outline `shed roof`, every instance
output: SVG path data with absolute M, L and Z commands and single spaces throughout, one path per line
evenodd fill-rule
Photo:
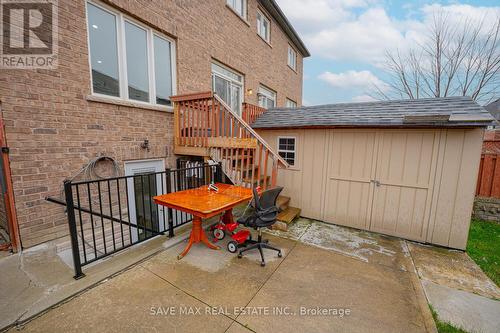
M 295 108 L 273 108 L 264 113 L 252 124 L 253 128 L 261 129 L 333 127 L 474 127 L 482 127 L 495 124 L 495 120 L 489 112 L 468 97 L 446 97 L 411 100 L 401 100 L 358 103 L 344 103 L 312 106 Z

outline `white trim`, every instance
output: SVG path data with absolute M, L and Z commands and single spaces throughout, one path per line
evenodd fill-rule
M 146 172 L 161 172 L 165 171 L 165 163 L 164 159 L 147 159 L 145 160 L 140 160 L 124 161 L 124 167 L 125 175 L 130 176 Z M 137 218 L 136 214 L 134 178 L 127 178 L 128 197 L 129 199 L 129 218 L 132 225 L 137 225 Z M 157 186 L 156 191 L 156 195 L 161 195 L 161 188 L 166 189 L 166 179 L 162 179 L 161 173 L 156 176 L 156 182 Z M 164 220 L 163 215 L 167 212 L 162 205 L 158 205 L 158 224 L 160 228 L 160 231 L 165 231 L 162 221 Z M 142 232 L 141 228 L 132 227 L 131 237 L 133 242 L 139 241 L 138 240 L 137 234 Z M 166 216 L 164 221 L 168 220 L 168 216 Z
M 297 69 L 297 61 L 298 55 L 296 50 L 289 44 L 288 46 L 287 53 L 287 64 L 292 70 L 296 71 Z M 292 54 L 293 56 L 293 62 L 291 65 L 290 60 L 291 60 L 290 55 Z M 292 53 L 289 52 L 291 51 Z
M 257 19 L 257 34 L 264 40 L 268 43 L 270 43 L 271 35 L 271 22 L 263 12 L 259 9 L 258 8 L 256 17 Z M 268 27 L 266 36 L 263 36 L 262 33 L 263 21 L 262 23 L 259 19 L 259 15 L 262 19 L 262 20 L 267 21 Z
M 92 95 L 99 97 L 103 97 L 136 103 L 142 103 L 156 107 L 170 107 L 166 105 L 156 103 L 156 88 L 155 75 L 154 52 L 154 36 L 158 37 L 170 43 L 170 57 L 171 83 L 172 95 L 177 94 L 176 55 L 176 44 L 175 40 L 140 22 L 107 5 L 94 0 L 87 0 L 85 3 L 85 10 L 87 33 L 88 58 L 90 75 L 90 90 Z M 94 92 L 92 77 L 92 65 L 90 45 L 90 34 L 88 22 L 88 4 L 93 5 L 102 10 L 107 12 L 115 17 L 117 46 L 119 86 L 119 97 L 102 94 Z M 128 93 L 127 61 L 126 56 L 126 47 L 125 22 L 132 24 L 146 31 L 147 58 L 148 62 L 148 81 L 149 85 L 148 90 L 149 98 L 148 102 L 134 100 L 129 98 Z
M 290 164 L 290 163 L 287 158 L 280 155 L 287 163 L 289 163 L 292 168 L 297 166 L 297 137 L 295 136 L 278 136 L 277 139 L 277 153 L 279 156 L 280 152 L 289 153 L 294 153 L 293 164 Z M 294 141 L 294 149 L 292 150 L 284 149 L 280 149 L 280 139 L 293 139 Z
M 244 96 L 245 92 L 244 87 L 245 76 L 241 73 L 236 71 L 221 63 L 214 60 L 213 59 L 210 65 L 211 67 L 212 91 L 214 91 L 215 82 L 214 81 L 216 76 L 224 80 L 229 81 L 230 89 L 229 93 L 232 94 L 231 86 L 234 85 L 241 87 L 241 89 L 238 104 L 240 108 L 238 114 L 241 115 L 242 111 L 242 105 L 244 100 Z M 236 80 L 219 72 L 213 70 L 212 63 L 240 77 L 241 81 Z M 227 103 L 230 104 L 232 103 Z
M 247 20 L 248 12 L 247 4 L 248 6 L 247 0 L 226 0 L 226 5 L 233 10 L 232 11 L 245 20 Z M 242 3 L 242 13 L 239 13 L 236 9 L 233 3 L 235 1 L 241 1 Z
M 259 89 L 257 94 L 259 106 L 267 108 L 267 103 L 264 104 L 266 105 L 261 105 L 261 101 L 260 96 L 262 96 L 266 99 L 274 101 L 273 102 L 273 107 L 277 107 L 277 92 L 266 86 L 262 84 L 259 84 Z
M 284 105 L 288 108 L 296 108 L 298 106 L 297 102 L 296 102 L 293 100 L 287 97 L 286 100 L 286 105 Z

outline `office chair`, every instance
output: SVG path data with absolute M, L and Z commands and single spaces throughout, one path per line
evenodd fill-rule
M 253 228 L 258 231 L 258 240 L 250 240 L 246 242 L 251 245 L 239 251 L 238 258 L 242 258 L 244 252 L 254 249 L 258 249 L 261 256 L 261 266 L 265 266 L 265 261 L 263 251 L 263 249 L 270 249 L 278 252 L 278 257 L 282 256 L 281 250 L 269 245 L 267 240 L 262 240 L 262 228 L 269 227 L 275 223 L 279 212 L 279 210 L 276 206 L 276 202 L 279 195 L 283 188 L 284 187 L 274 187 L 276 188 L 269 189 L 263 192 L 260 198 L 257 191 L 254 187 L 253 190 L 253 198 L 255 209 L 251 216 L 244 217 L 240 217 L 237 222 L 247 227 Z

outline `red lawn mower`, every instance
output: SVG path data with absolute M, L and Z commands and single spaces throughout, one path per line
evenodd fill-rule
M 214 237 L 214 242 L 224 239 L 227 233 L 229 233 L 232 239 L 227 245 L 227 250 L 232 253 L 236 253 L 239 248 L 244 247 L 248 245 L 248 243 L 252 241 L 252 237 L 250 231 L 246 229 L 235 231 L 239 225 L 234 219 L 232 215 L 228 216 L 224 213 L 217 224 L 211 227 L 212 233 Z M 242 215 L 244 215 L 249 206 L 251 205 L 252 201 L 250 201 L 244 211 Z M 260 187 L 257 187 L 257 191 L 260 192 Z

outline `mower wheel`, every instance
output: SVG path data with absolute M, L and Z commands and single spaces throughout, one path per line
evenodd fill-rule
M 238 249 L 238 243 L 235 241 L 230 241 L 227 245 L 227 247 L 228 251 L 232 253 L 236 253 Z
M 281 259 L 282 255 L 281 251 L 280 250 L 278 253 L 278 257 L 280 257 Z
M 224 239 L 225 235 L 225 231 L 221 229 L 215 228 L 212 232 L 215 239 L 221 240 Z

